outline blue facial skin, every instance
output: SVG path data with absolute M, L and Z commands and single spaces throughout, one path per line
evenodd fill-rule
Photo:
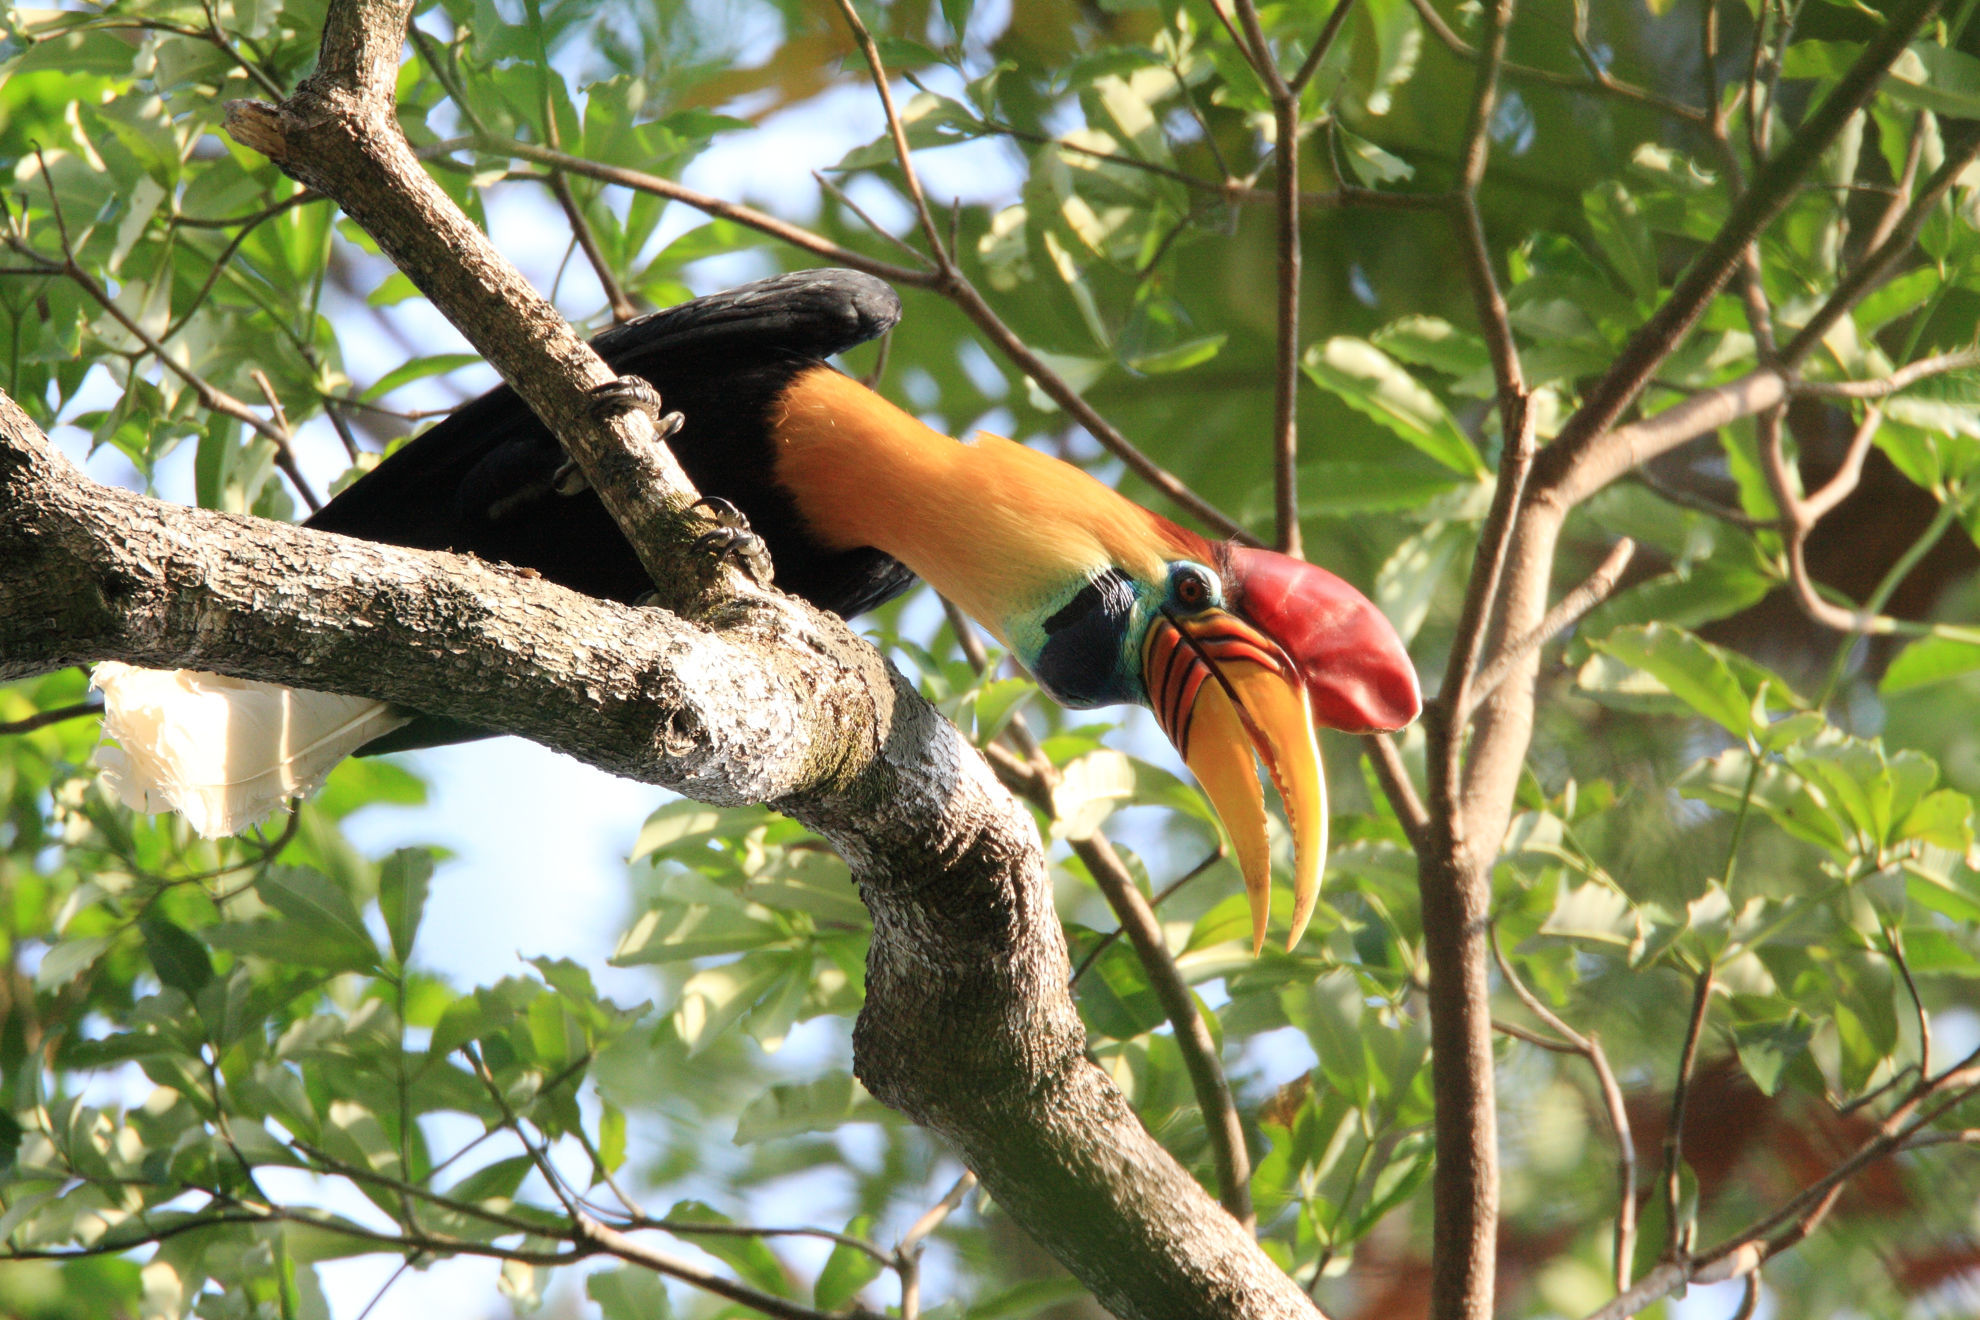
M 1113 567 L 1084 583 L 1061 602 L 1055 602 L 1037 624 L 1012 629 L 1013 639 L 1033 676 L 1048 695 L 1064 707 L 1080 709 L 1119 704 L 1147 704 L 1140 668 L 1142 648 L 1150 622 L 1162 611 L 1183 619 L 1223 606 L 1222 583 L 1211 569 L 1190 561 L 1171 562 L 1159 591 Z M 1043 638 L 1031 656 L 1022 655 L 1031 637 Z

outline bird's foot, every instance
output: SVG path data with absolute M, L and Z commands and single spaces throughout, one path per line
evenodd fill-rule
M 592 388 L 589 392 L 591 405 L 595 416 L 608 417 L 620 412 L 633 411 L 645 414 L 655 427 L 658 439 L 666 441 L 680 430 L 686 419 L 679 411 L 663 411 L 662 395 L 650 382 L 636 375 L 628 375 Z
M 713 553 L 718 561 L 733 561 L 761 585 L 769 585 L 772 575 L 771 559 L 765 542 L 752 531 L 745 515 L 729 501 L 720 497 L 704 497 L 689 505 L 690 509 L 705 508 L 716 525 L 714 529 L 696 538 L 693 547 L 697 552 Z
M 589 391 L 592 414 L 602 420 L 621 412 L 632 411 L 644 413 L 654 425 L 657 440 L 667 441 L 683 427 L 685 418 L 679 411 L 663 412 L 662 397 L 656 388 L 639 376 L 627 375 L 593 388 Z M 552 481 L 557 493 L 566 496 L 575 496 L 589 489 L 589 482 L 574 461 L 566 461 L 553 474 Z
M 662 401 L 659 391 L 644 378 L 634 375 L 627 375 L 594 387 L 589 390 L 591 408 L 595 416 L 608 417 L 619 412 L 632 411 L 642 412 L 657 423 L 661 417 Z

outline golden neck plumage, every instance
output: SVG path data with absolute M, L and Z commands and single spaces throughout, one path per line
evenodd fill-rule
M 1144 581 L 1160 580 L 1163 561 L 1191 554 L 1183 534 L 1077 468 L 999 437 L 981 435 L 962 445 L 934 431 L 853 380 L 821 365 L 798 376 L 773 407 L 770 423 L 776 478 L 792 495 L 813 533 L 836 548 L 871 546 L 895 557 L 1007 643 L 1007 624 L 1075 581 L 1113 565 Z

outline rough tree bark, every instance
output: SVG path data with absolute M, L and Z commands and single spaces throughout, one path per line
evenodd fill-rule
M 855 1036 L 856 1070 L 874 1095 L 953 1142 L 990 1194 L 1119 1315 L 1135 1317 L 1311 1317 L 1315 1308 L 1230 1216 L 1147 1134 L 1111 1081 L 1084 1056 L 1084 1033 L 1067 987 L 1069 969 L 1037 829 L 972 748 L 881 658 L 836 620 L 775 593 L 694 591 L 677 612 L 604 603 L 472 558 L 376 545 L 261 520 L 173 506 L 92 483 L 61 458 L 15 404 L 0 395 L 0 681 L 105 658 L 222 673 L 383 699 L 528 737 L 602 768 L 715 803 L 766 802 L 821 832 L 847 859 L 875 921 L 866 1000 Z M 359 0 L 330 6 L 318 72 L 281 106 L 233 106 L 236 133 L 353 214 L 538 411 L 579 461 L 656 577 L 703 581 L 684 569 L 692 491 L 637 413 L 595 421 L 583 393 L 611 374 L 421 172 L 399 132 L 390 99 L 410 4 Z

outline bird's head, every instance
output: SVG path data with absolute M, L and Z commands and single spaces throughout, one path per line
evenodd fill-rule
M 1074 708 L 1132 701 L 1148 706 L 1197 779 L 1230 833 L 1250 898 L 1255 948 L 1262 946 L 1269 913 L 1270 863 L 1263 796 L 1253 757 L 1263 764 L 1283 800 L 1293 837 L 1295 906 L 1288 948 L 1299 939 L 1314 909 L 1326 846 L 1327 804 L 1316 727 L 1358 732 L 1399 729 L 1416 718 L 1421 702 L 1416 676 L 1400 637 L 1368 598 L 1324 569 L 1276 552 L 1208 541 L 1138 508 L 1148 527 L 1083 580 L 1009 630 L 1014 645 L 1048 695 Z

